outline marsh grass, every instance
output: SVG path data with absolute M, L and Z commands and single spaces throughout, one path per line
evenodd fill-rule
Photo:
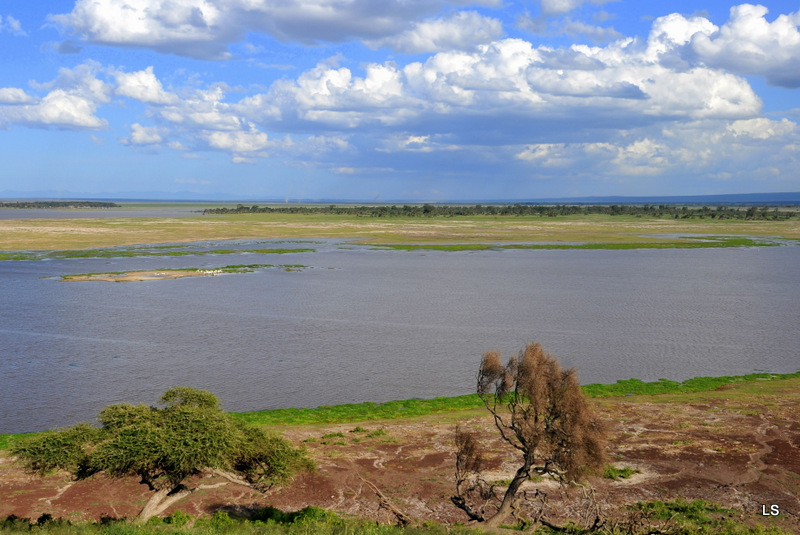
M 597 243 L 572 243 L 568 244 L 550 243 L 526 244 L 379 244 L 372 247 L 376 249 L 387 249 L 413 251 L 424 250 L 453 251 L 499 250 L 508 249 L 543 250 L 591 250 L 600 249 L 619 250 L 642 249 L 675 249 L 698 248 L 743 247 L 776 246 L 780 244 L 774 241 L 761 240 L 745 237 L 709 236 L 701 238 L 692 237 L 678 238 L 661 242 Z
M 105 247 L 236 239 L 279 239 L 328 238 L 351 239 L 371 244 L 446 243 L 480 244 L 510 242 L 549 242 L 555 244 L 603 244 L 602 248 L 609 248 L 608 244 L 684 242 L 688 240 L 674 237 L 683 234 L 704 234 L 714 236 L 756 236 L 800 239 L 800 225 L 799 221 L 686 220 L 593 214 L 555 217 L 523 216 L 502 217 L 479 216 L 417 218 L 390 217 L 386 218 L 365 218 L 347 215 L 321 214 L 242 214 L 238 215 L 167 218 L 0 220 L 0 239 L 4 251 L 43 251 L 96 249 Z M 728 240 L 716 245 L 711 242 L 696 246 L 736 246 Z M 18 258 L 21 253 L 3 253 L 0 259 Z
M 99 249 L 73 250 L 61 250 L 37 252 L 28 251 L 10 252 L 0 252 L 0 260 L 33 260 L 56 259 L 105 258 L 163 257 L 221 255 L 249 253 L 260 254 L 281 254 L 315 252 L 314 248 L 293 248 L 251 249 L 238 250 L 230 249 L 222 249 L 187 251 L 172 251 L 173 246 L 161 246 L 150 248 L 137 247 L 129 248 L 120 248 L 116 247 Z

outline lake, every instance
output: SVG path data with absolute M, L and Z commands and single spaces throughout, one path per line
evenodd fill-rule
M 27 432 L 93 420 L 99 409 L 114 402 L 154 403 L 163 391 L 178 384 L 207 389 L 218 395 L 227 410 L 238 411 L 457 395 L 474 392 L 477 368 L 483 351 L 498 349 L 509 357 L 530 341 L 539 341 L 566 366 L 577 366 L 582 383 L 611 383 L 626 378 L 683 380 L 695 376 L 739 375 L 759 371 L 786 373 L 800 370 L 800 246 L 713 249 L 422 251 L 408 252 L 357 246 L 341 240 L 235 241 L 195 244 L 175 250 L 196 251 L 204 255 L 0 262 L 0 433 Z M 305 268 L 264 268 L 251 273 L 127 283 L 60 281 L 63 274 L 191 267 L 210 268 L 236 264 L 297 264 Z M 314 252 L 213 254 L 216 249 L 247 249 L 271 247 L 312 248 Z

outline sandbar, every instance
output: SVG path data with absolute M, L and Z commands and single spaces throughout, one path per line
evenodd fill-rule
M 187 277 L 214 276 L 224 272 L 221 270 L 208 270 L 187 269 L 183 270 L 156 270 L 134 271 L 118 273 L 102 273 L 71 275 L 66 275 L 61 278 L 65 281 L 95 281 L 118 282 L 133 282 L 172 279 Z

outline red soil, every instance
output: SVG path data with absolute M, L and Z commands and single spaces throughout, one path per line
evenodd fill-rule
M 641 472 L 619 482 L 595 477 L 590 481 L 604 518 L 622 518 L 626 507 L 639 501 L 683 499 L 708 499 L 734 511 L 743 521 L 773 524 L 800 533 L 800 393 L 788 391 L 768 398 L 726 399 L 721 391 L 694 405 L 660 402 L 658 396 L 642 401 L 632 398 L 597 400 L 597 408 L 610 425 L 609 456 L 613 465 L 637 468 Z M 395 507 L 416 521 L 467 522 L 465 514 L 452 505 L 454 460 L 452 438 L 458 412 L 447 415 L 405 420 L 287 428 L 284 435 L 297 444 L 304 443 L 319 466 L 316 472 L 299 476 L 291 486 L 264 495 L 214 476 L 199 477 L 197 483 L 208 486 L 172 507 L 196 516 L 220 510 L 241 514 L 268 505 L 291 511 L 313 504 L 343 514 L 390 522 L 394 521 L 366 480 L 375 485 Z M 0 456 L 0 519 L 11 514 L 34 519 L 44 513 L 76 520 L 135 516 L 147 497 L 146 487 L 133 478 L 113 480 L 101 476 L 75 483 L 65 474 L 41 478 L 23 473 L 8 456 Z M 513 452 L 499 441 L 489 418 L 471 410 L 458 423 L 478 429 L 490 453 L 490 479 L 509 479 L 518 464 Z M 548 493 L 548 518 L 554 521 L 581 518 L 586 506 L 581 489 L 559 487 L 547 481 L 527 484 Z M 350 432 L 358 425 L 370 431 L 384 429 L 386 434 L 369 437 L 365 432 Z M 761 515 L 773 505 L 778 505 L 781 514 L 774 518 Z M 321 438 L 326 434 L 339 432 L 345 437 Z

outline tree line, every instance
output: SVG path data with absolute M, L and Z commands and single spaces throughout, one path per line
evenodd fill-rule
M 665 204 L 654 204 L 570 205 L 566 204 L 550 205 L 516 203 L 512 205 L 435 205 L 426 203 L 421 205 L 336 205 L 332 204 L 323 206 L 293 205 L 275 207 L 254 205 L 250 206 L 240 204 L 233 208 L 224 207 L 205 209 L 202 213 L 219 215 L 236 214 L 274 213 L 279 214 L 314 214 L 343 215 L 361 217 L 403 217 L 408 218 L 431 217 L 485 216 L 529 216 L 550 217 L 600 214 L 605 215 L 681 219 L 705 219 L 764 220 L 779 221 L 797 218 L 800 212 L 792 210 L 766 206 L 737 207 L 733 206 L 702 207 Z

